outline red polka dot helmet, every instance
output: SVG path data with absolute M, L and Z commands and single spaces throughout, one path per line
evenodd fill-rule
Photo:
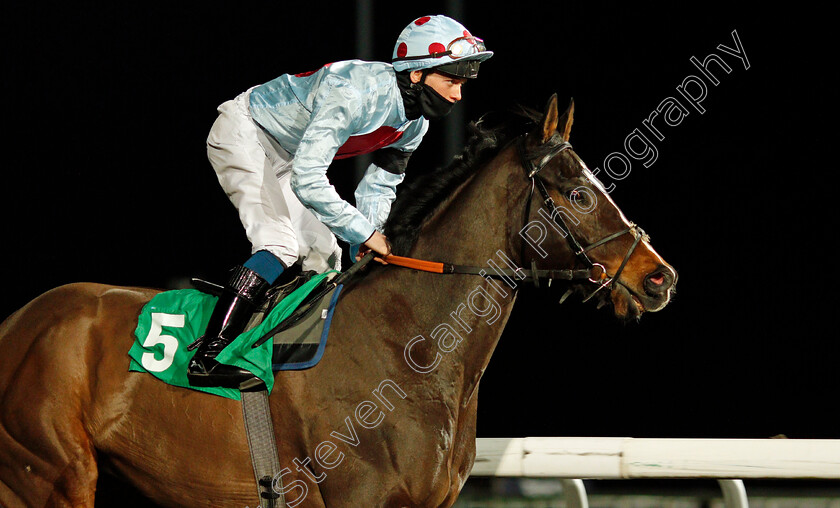
M 432 69 L 452 76 L 471 79 L 477 77 L 480 62 L 488 59 L 493 55 L 493 51 L 487 51 L 483 41 L 473 36 L 461 23 L 442 15 L 420 17 L 413 21 L 401 32 L 394 49 L 392 61 L 397 72 L 425 69 Z

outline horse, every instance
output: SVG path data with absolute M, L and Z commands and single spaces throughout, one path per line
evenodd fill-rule
M 574 102 L 560 115 L 555 94 L 524 132 L 476 128 L 463 155 L 446 168 L 422 176 L 396 200 L 386 230 L 396 254 L 476 269 L 444 274 L 370 263 L 363 277 L 345 287 L 334 315 L 328 344 L 319 364 L 307 370 L 279 372 L 269 400 L 282 469 L 274 486 L 289 507 L 451 507 L 470 473 L 474 461 L 478 386 L 524 282 L 583 273 L 563 283 L 587 299 L 610 304 L 617 319 L 636 320 L 644 313 L 662 310 L 670 301 L 678 274 L 653 248 L 642 229 L 628 221 L 569 144 Z M 0 504 L 4 507 L 93 507 L 99 473 L 119 476 L 158 506 L 254 506 L 259 503 L 239 402 L 166 384 L 145 373 L 129 372 L 127 355 L 140 310 L 158 290 L 76 282 L 50 290 L 20 308 L 0 325 Z

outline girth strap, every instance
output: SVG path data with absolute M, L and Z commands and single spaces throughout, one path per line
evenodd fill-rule
M 250 387 L 241 386 L 241 402 L 246 432 L 259 496 L 261 508 L 287 508 L 282 492 L 282 484 L 277 485 L 281 488 L 279 492 L 273 488 L 275 482 L 281 482 L 279 475 L 281 469 L 270 412 L 268 393 L 265 385 L 261 382 Z

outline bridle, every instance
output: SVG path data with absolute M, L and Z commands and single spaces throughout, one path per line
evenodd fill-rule
M 582 302 L 588 301 L 603 289 L 608 288 L 619 282 L 619 278 L 636 248 L 642 240 L 649 241 L 648 235 L 640 228 L 632 223 L 626 228 L 583 247 L 566 223 L 548 190 L 540 172 L 555 158 L 566 150 L 585 168 L 585 164 L 571 149 L 571 145 L 568 141 L 554 142 L 536 162 L 528 154 L 526 145 L 527 135 L 522 135 L 516 141 L 521 164 L 531 184 L 525 208 L 523 231 L 527 227 L 536 188 L 542 197 L 543 203 L 550 211 L 550 218 L 563 234 L 576 259 L 586 268 L 558 269 L 538 269 L 534 258 L 530 264 L 530 269 L 520 268 L 513 269 L 494 266 L 491 272 L 485 267 L 460 265 L 389 255 L 385 258 L 386 263 L 427 272 L 447 274 L 469 274 L 510 281 L 515 278 L 521 281 L 530 280 L 536 287 L 540 287 L 540 281 L 547 281 L 550 287 L 552 280 L 584 280 L 598 285 Z M 587 252 L 629 233 L 633 235 L 634 239 L 615 274 L 610 276 L 603 264 L 594 262 L 588 256 Z M 520 251 L 520 259 L 524 262 L 527 242 L 523 241 Z M 369 260 L 365 259 L 355 264 L 352 268 Z M 369 253 L 365 258 L 373 259 L 373 253 Z
M 610 287 L 616 283 L 635 249 L 642 240 L 649 241 L 649 236 L 640 228 L 633 223 L 624 229 L 583 247 L 564 220 L 548 190 L 540 173 L 556 156 L 567 150 L 579 163 L 583 164 L 579 157 L 571 150 L 571 144 L 567 141 L 557 142 L 548 148 L 547 152 L 536 162 L 529 157 L 527 151 L 527 135 L 523 135 L 517 141 L 517 148 L 526 177 L 531 181 L 529 195 L 526 201 L 524 219 L 526 226 L 530 216 L 531 204 L 534 198 L 534 188 L 538 190 L 554 224 L 564 233 L 564 237 L 577 260 L 590 270 L 587 280 L 599 286 L 583 299 L 585 303 L 603 289 Z M 613 276 L 609 276 L 603 264 L 592 262 L 587 253 L 596 248 L 629 233 L 634 236 L 634 241 L 627 251 L 619 267 Z M 524 262 L 524 255 L 526 244 L 523 240 L 521 251 L 521 258 Z M 590 273 L 594 269 L 600 269 L 601 273 L 596 278 Z

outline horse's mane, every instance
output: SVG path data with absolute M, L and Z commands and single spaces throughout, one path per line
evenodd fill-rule
M 391 243 L 394 254 L 406 255 L 416 241 L 422 224 L 436 210 L 439 205 L 473 174 L 501 151 L 511 140 L 519 135 L 538 118 L 538 113 L 529 109 L 519 106 L 517 110 L 506 113 L 498 113 L 488 114 L 468 125 L 469 136 L 462 153 L 454 158 L 448 165 L 422 175 L 400 191 L 392 207 L 384 232 Z

